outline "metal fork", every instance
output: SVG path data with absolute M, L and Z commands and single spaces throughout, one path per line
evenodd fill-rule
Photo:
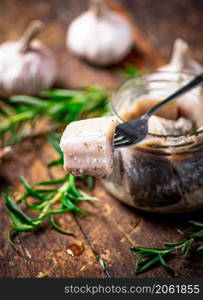
M 203 82 L 203 73 L 202 73 L 198 75 L 191 81 L 186 85 L 178 90 L 161 102 L 154 106 L 145 114 L 141 117 L 137 119 L 131 120 L 128 121 L 118 125 L 115 130 L 114 137 L 114 147 L 117 148 L 130 146 L 136 144 L 145 138 L 148 133 L 148 121 L 151 116 L 158 110 L 165 105 L 180 96 L 199 85 Z

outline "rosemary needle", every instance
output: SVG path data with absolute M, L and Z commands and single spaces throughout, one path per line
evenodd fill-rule
M 5 135 L 7 139 L 7 144 L 13 144 L 32 134 L 33 129 L 36 127 L 37 122 L 45 119 L 50 121 L 49 130 L 54 131 L 58 128 L 65 125 L 70 122 L 78 119 L 82 117 L 96 116 L 100 116 L 108 111 L 108 98 L 111 92 L 98 88 L 87 88 L 82 90 L 55 90 L 42 92 L 39 97 L 34 97 L 23 95 L 17 96 L 13 96 L 8 99 L 0 99 L 0 136 L 2 139 Z
M 168 265 L 166 261 L 172 257 L 179 258 L 183 258 L 187 257 L 193 245 L 197 254 L 203 252 L 203 245 L 198 245 L 198 241 L 199 242 L 203 241 L 203 223 L 194 221 L 188 221 L 195 226 L 193 233 L 191 233 L 187 239 L 181 242 L 166 242 L 163 248 L 150 248 L 137 246 L 131 247 L 131 250 L 135 252 L 138 257 L 136 264 L 136 268 L 135 272 L 138 274 L 145 272 L 154 267 L 158 265 L 161 265 L 169 271 L 174 272 L 174 270 Z

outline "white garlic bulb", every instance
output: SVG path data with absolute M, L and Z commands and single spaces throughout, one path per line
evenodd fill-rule
M 37 40 L 33 40 L 41 29 L 43 24 L 41 21 L 36 20 L 30 24 L 20 40 L 7 42 L 3 43 L 0 47 L 0 93 L 4 95 L 19 94 L 36 94 L 42 90 L 50 88 L 56 77 L 56 63 L 51 50 L 46 47 Z
M 191 57 L 189 51 L 189 46 L 184 40 L 180 39 L 176 39 L 174 43 L 173 50 L 171 58 L 170 63 L 158 69 L 161 71 L 173 71 L 177 72 L 184 71 L 188 71 L 197 74 L 201 72 L 202 70 L 202 66 L 192 58 Z
M 193 75 L 201 73 L 203 70 L 203 66 L 193 59 L 189 50 L 189 45 L 185 41 L 181 39 L 177 39 L 174 43 L 171 59 L 169 63 L 165 65 L 157 70 L 162 72 L 156 72 L 149 75 L 149 82 L 148 88 L 150 91 L 150 98 L 152 99 L 157 96 L 162 99 L 176 91 L 180 87 L 188 82 L 189 78 L 188 77 L 189 74 Z M 174 115 L 173 119 L 176 119 L 180 115 L 187 119 L 191 120 L 196 126 L 198 128 L 203 126 L 203 121 L 202 117 L 203 113 L 203 90 L 201 86 L 200 86 L 188 92 L 183 96 L 177 99 L 173 104 L 174 112 L 173 110 Z M 162 81 L 161 88 L 160 90 L 160 81 Z
M 173 86 L 172 82 L 176 82 L 180 81 L 180 86 L 184 78 L 183 74 L 181 72 L 191 73 L 193 74 L 197 74 L 203 71 L 202 66 L 196 61 L 192 58 L 189 50 L 189 46 L 184 40 L 180 39 L 176 39 L 174 43 L 171 59 L 169 63 L 159 68 L 158 71 L 162 71 L 160 73 L 158 72 L 153 73 L 149 76 L 150 82 L 149 86 L 151 89 L 151 95 L 160 92 L 158 93 L 162 94 L 162 90 L 159 90 L 159 84 L 160 86 L 159 80 L 163 81 L 164 80 L 166 81 L 166 85 L 168 89 L 169 94 L 175 91 L 173 90 L 178 88 L 176 84 Z M 199 87 L 188 93 L 196 94 L 201 93 L 201 87 Z M 185 74 L 186 79 L 187 81 L 187 75 Z M 172 83 L 169 85 L 169 81 Z M 164 86 L 162 83 L 162 89 Z
M 91 0 L 89 10 L 78 17 L 70 24 L 67 35 L 67 45 L 70 50 L 77 55 L 96 65 L 103 66 L 111 65 L 120 62 L 130 51 L 133 44 L 133 37 L 131 25 L 129 23 L 126 19 L 108 8 L 103 0 Z

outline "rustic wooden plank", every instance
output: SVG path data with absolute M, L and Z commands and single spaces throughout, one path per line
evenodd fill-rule
M 7 235 L 9 220 L 8 216 L 3 205 L 3 193 L 9 185 L 11 185 L 18 190 L 19 182 L 19 174 L 24 172 L 24 168 L 19 159 L 18 160 L 18 155 L 16 152 L 15 157 L 9 157 L 1 166 L 1 172 L 3 171 L 2 177 L 6 184 L 1 187 L 1 197 L 0 202 L 1 212 L 1 218 L 2 234 L 0 238 L 1 242 L 0 241 L 1 246 L 0 250 L 1 264 L 4 268 L 1 268 L 1 277 L 18 277 L 20 273 L 21 276 L 30 277 L 31 273 L 29 266 L 25 257 L 17 255 L 10 247 L 7 242 Z M 26 147 L 23 147 L 23 154 L 27 153 Z M 19 242 L 19 238 L 17 241 Z
M 75 217 L 76 222 L 81 229 L 86 240 L 89 244 L 94 254 L 102 258 L 106 265 L 107 273 L 109 277 L 129 277 L 133 275 L 133 271 L 132 267 L 133 261 L 133 257 L 128 248 L 133 245 L 133 242 L 128 235 L 127 231 L 132 229 L 138 221 L 136 215 L 134 215 L 128 207 L 125 207 L 115 199 L 111 197 L 106 193 L 101 185 L 98 181 L 92 194 L 101 200 L 91 205 L 88 203 L 82 203 L 81 206 L 86 212 L 86 216 L 83 218 L 76 216 Z M 43 153 L 47 163 L 56 156 L 49 144 L 44 144 Z M 50 171 L 52 177 L 55 178 L 64 176 L 64 171 L 55 166 Z
M 4 240 L 0 239 L 1 251 L 1 266 L 2 277 L 32 277 L 39 276 L 43 274 L 55 277 L 73 277 L 77 276 L 86 277 L 91 276 L 102 277 L 104 275 L 99 268 L 94 256 L 98 255 L 101 256 L 105 262 L 107 267 L 108 275 L 114 277 L 129 277 L 134 276 L 133 271 L 133 267 L 134 258 L 128 247 L 133 245 L 154 246 L 161 246 L 165 241 L 170 240 L 177 241 L 180 237 L 176 230 L 177 228 L 184 229 L 188 215 L 179 216 L 178 218 L 155 215 L 139 212 L 122 204 L 112 197 L 111 198 L 98 182 L 93 194 L 99 198 L 100 202 L 96 203 L 92 206 L 84 203 L 83 207 L 87 212 L 86 218 L 74 217 L 67 215 L 60 218 L 60 224 L 68 230 L 77 231 L 77 236 L 76 241 L 82 241 L 85 246 L 85 250 L 81 257 L 74 259 L 67 256 L 66 249 L 67 245 L 76 239 L 61 235 L 47 227 L 42 230 L 35 233 L 22 235 L 18 241 L 19 245 L 25 256 L 20 257 L 10 249 L 5 242 L 6 238 L 6 232 L 8 228 L 8 219 L 3 208 L 2 211 L 3 218 L 0 223 L 4 232 L 3 236 Z M 19 191 L 18 178 L 21 173 L 28 178 L 29 182 L 33 182 L 46 179 L 51 176 L 60 176 L 64 175 L 63 169 L 53 168 L 48 175 L 46 164 L 51 160 L 57 157 L 56 154 L 49 144 L 40 139 L 32 143 L 26 142 L 15 153 L 15 160 L 8 160 L 3 163 L 4 175 L 6 181 L 13 184 L 15 189 Z M 180 263 L 173 262 L 175 268 L 179 276 L 190 277 L 196 275 L 202 276 L 202 269 L 197 267 L 202 263 L 201 256 L 198 260 L 194 258 L 188 262 L 187 260 Z M 139 276 L 142 277 L 169 277 L 172 275 L 159 268 Z M 192 219 L 200 216 L 202 212 L 198 212 L 190 215 Z M 42 158 L 38 157 L 40 151 Z
M 58 221 L 60 226 L 62 226 L 66 230 L 75 232 L 76 237 L 69 237 L 58 233 L 52 230 L 51 234 L 52 238 L 51 246 L 54 240 L 60 249 L 60 255 L 63 260 L 70 263 L 70 267 L 66 269 L 62 266 L 57 268 L 57 273 L 59 277 L 106 277 L 105 273 L 103 272 L 101 267 L 98 263 L 94 252 L 88 243 L 76 221 L 74 215 L 69 214 L 65 214 L 60 217 Z M 49 143 L 43 141 L 40 139 L 35 141 L 38 148 L 40 147 L 40 152 L 44 167 L 51 161 L 57 157 L 56 151 L 52 147 Z M 83 244 L 84 250 L 80 257 L 71 257 L 67 255 L 67 246 L 73 243 L 78 244 Z M 65 176 L 62 167 L 55 167 L 48 170 L 49 178 L 53 178 Z
M 86 211 L 87 215 L 83 218 L 76 216 L 75 218 L 81 229 L 86 239 L 94 253 L 102 257 L 106 265 L 107 272 L 110 277 L 134 277 L 134 256 L 129 249 L 133 245 L 153 246 L 154 247 L 162 246 L 165 241 L 177 241 L 182 239 L 176 228 L 183 230 L 187 227 L 188 214 L 176 217 L 172 216 L 153 215 L 149 213 L 141 212 L 135 209 L 130 208 L 108 194 L 99 182 L 96 182 L 96 186 L 92 194 L 100 200 L 93 205 L 85 203 L 80 206 Z M 176 271 L 176 276 L 183 277 L 192 277 L 196 273 L 200 278 L 202 275 L 202 269 L 197 266 L 203 262 L 201 257 L 197 260 L 196 256 L 192 256 L 189 263 L 188 260 L 179 261 L 175 260 L 170 262 Z M 140 277 L 173 277 L 173 275 L 162 268 L 158 268 L 145 274 L 138 275 Z M 52 148 L 45 143 L 43 152 L 47 163 L 52 159 L 57 157 L 54 153 Z M 64 175 L 63 170 L 55 167 L 51 171 L 53 177 L 60 177 Z M 188 215 L 193 219 L 200 219 L 202 211 Z
M 65 229 L 76 232 L 76 238 L 59 234 L 48 226 L 33 233 L 23 234 L 17 238 L 18 246 L 23 255 L 19 256 L 9 247 L 6 241 L 8 228 L 8 218 L 6 213 L 2 207 L 1 221 L 0 223 L 3 228 L 3 237 L 0 237 L 0 242 L 1 246 L 0 255 L 2 277 L 38 277 L 44 275 L 51 277 L 106 277 L 97 263 L 95 256 L 91 249 L 84 239 L 80 229 L 74 219 L 70 214 L 66 214 L 60 221 Z M 15 160 L 11 162 L 8 160 L 2 165 L 5 170 L 4 177 L 11 183 L 15 191 L 19 191 L 19 181 L 18 177 L 22 175 L 26 177 L 31 184 L 41 180 L 46 180 L 50 178 L 46 165 L 40 156 L 41 150 L 44 140 L 30 142 L 26 142 L 15 151 Z M 84 244 L 85 251 L 81 257 L 72 257 L 67 254 L 67 246 L 73 243 L 80 244 Z M 16 171 L 11 173 L 11 169 Z M 2 205 L 3 199 L 0 200 Z
M 158 247 L 163 246 L 163 243 L 169 241 L 174 242 L 183 240 L 183 238 L 177 231 L 178 228 L 184 232 L 184 230 L 188 229 L 188 220 L 194 219 L 198 220 L 202 220 L 202 210 L 196 212 L 185 214 L 172 215 L 152 214 L 144 212 L 138 212 L 140 217 L 140 221 L 139 226 L 135 227 L 129 234 L 135 245 L 150 247 Z M 203 263 L 203 257 L 199 256 L 198 257 L 195 253 L 188 258 L 190 259 L 180 260 L 174 259 L 170 261 L 171 266 L 173 267 L 176 272 L 173 275 L 162 268 L 157 268 L 146 273 L 136 276 L 139 277 L 158 277 L 156 278 L 165 277 L 163 278 L 175 276 L 183 278 L 202 277 L 203 273 L 202 267 Z

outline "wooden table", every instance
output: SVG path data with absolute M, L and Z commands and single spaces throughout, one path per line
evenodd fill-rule
M 159 215 L 144 213 L 128 207 L 112 197 L 104 190 L 100 183 L 97 181 L 93 194 L 101 200 L 93 206 L 84 202 L 82 206 L 88 214 L 84 217 L 68 214 L 58 218 L 58 222 L 66 229 L 76 233 L 76 237 L 64 236 L 51 229 L 48 225 L 33 233 L 23 234 L 17 237 L 16 241 L 23 255 L 19 255 L 7 244 L 7 234 L 9 226 L 9 219 L 4 207 L 2 196 L 0 200 L 0 277 L 135 277 L 134 270 L 135 261 L 133 253 L 129 249 L 132 245 L 154 246 L 159 247 L 166 241 L 177 241 L 181 238 L 176 228 L 183 230 L 187 225 L 187 220 L 201 217 L 202 211 L 191 214 L 172 216 Z M 10 39 L 18 37 L 30 20 L 34 18 L 39 18 L 47 22 L 47 27 L 39 37 L 54 50 L 59 61 L 60 69 L 56 86 L 60 87 L 75 88 L 88 84 L 97 84 L 108 87 L 116 87 L 121 79 L 120 70 L 126 62 L 131 62 L 143 70 L 152 70 L 165 62 L 151 45 L 154 40 L 157 47 L 161 43 L 166 42 L 167 47 L 171 46 L 172 38 L 170 34 L 164 37 L 164 29 L 161 30 L 160 43 L 156 33 L 157 22 L 152 29 L 152 34 L 149 38 L 150 29 L 148 25 L 157 18 L 155 11 L 148 23 L 140 25 L 148 38 L 144 38 L 134 23 L 134 31 L 137 42 L 137 46 L 123 63 L 118 66 L 105 69 L 93 68 L 69 54 L 65 47 L 65 34 L 68 23 L 86 7 L 86 1 L 78 0 L 60 0 L 60 6 L 57 0 L 44 1 L 24 0 L 19 1 L 14 0 L 0 2 L 0 40 Z M 48 170 L 46 166 L 47 162 L 53 160 L 56 154 L 43 138 L 36 138 L 29 141 L 25 141 L 16 148 L 15 154 L 6 159 L 1 163 L 0 172 L 0 192 L 3 193 L 9 185 L 13 185 L 15 192 L 20 190 L 19 176 L 24 175 L 30 183 L 62 175 L 64 170 L 56 168 Z M 203 277 L 203 257 L 192 256 L 190 259 L 170 262 L 176 271 L 175 277 Z M 173 275 L 160 267 L 136 277 L 171 277 Z M 84 252 L 78 257 L 72 257 L 67 254 L 67 248 L 71 243 L 83 244 Z M 141 1 L 127 0 L 126 6 L 133 9 L 138 20 L 138 24 L 142 23 L 135 4 Z M 193 6 L 193 14 L 203 1 L 197 1 L 197 7 L 187 0 L 188 13 Z M 146 19 L 146 8 L 150 1 L 142 1 L 140 11 Z M 203 60 L 202 53 L 194 43 L 195 56 Z M 96 259 L 99 255 L 105 262 L 106 270 L 103 269 Z M 172 15 L 183 1 L 179 0 L 176 7 L 174 2 L 170 6 L 173 10 Z M 168 50 L 161 49 L 162 54 L 167 58 Z M 160 17 L 156 21 L 160 24 L 164 20 Z M 112 0 L 113 5 L 120 9 Z M 162 1 L 154 1 L 160 4 Z

